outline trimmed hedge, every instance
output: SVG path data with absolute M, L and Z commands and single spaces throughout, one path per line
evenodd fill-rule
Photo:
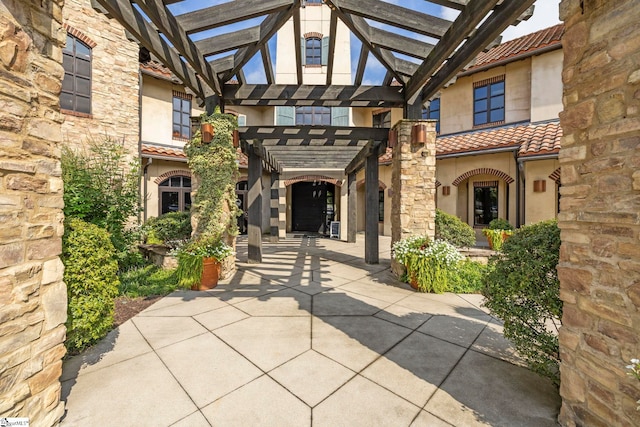
M 556 269 L 559 260 L 560 232 L 555 219 L 520 228 L 503 244 L 502 253 L 491 258 L 489 262 L 489 272 L 485 279 L 483 293 L 486 299 L 485 305 L 492 314 L 503 320 L 505 337 L 510 339 L 531 370 L 552 380 L 555 384 L 559 386 L 559 362 L 558 329 L 562 316 L 562 302 L 559 296 L 559 282 Z
M 189 212 L 171 212 L 160 216 L 149 218 L 143 226 L 143 231 L 146 236 L 146 242 L 149 244 L 166 244 L 169 246 L 176 246 L 178 242 L 182 242 L 188 240 L 191 236 L 192 231 L 191 222 L 191 217 Z
M 64 281 L 67 285 L 68 305 L 67 336 L 65 344 L 71 353 L 78 352 L 91 345 L 106 335 L 113 326 L 114 300 L 118 293 L 119 281 L 117 276 L 118 266 L 116 259 L 116 251 L 106 230 L 76 218 L 72 218 L 65 225 L 65 234 L 63 240 L 62 260 L 65 266 Z
M 456 216 L 447 213 L 439 209 L 436 209 L 435 224 L 435 240 L 444 240 L 457 247 L 467 247 L 474 246 L 476 242 L 475 232 L 471 226 L 461 220 Z

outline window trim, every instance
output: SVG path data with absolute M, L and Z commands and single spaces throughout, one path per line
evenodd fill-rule
M 372 127 L 375 128 L 391 128 L 391 109 L 385 109 L 381 110 L 373 111 L 372 116 Z M 376 117 L 384 117 L 380 124 L 383 126 L 376 126 Z M 388 126 L 384 126 L 384 125 L 388 123 Z
M 305 37 L 305 66 L 312 67 L 322 67 L 322 36 L 317 34 L 313 34 Z M 317 42 L 318 46 L 311 46 L 311 49 L 308 44 L 310 41 Z M 317 55 L 310 56 L 310 52 L 314 54 L 317 50 Z M 310 63 L 310 59 L 314 61 Z
M 506 85 L 505 74 L 491 78 L 479 81 L 473 83 L 473 114 L 472 118 L 473 128 L 478 128 L 496 125 L 505 123 L 506 115 Z M 501 82 L 504 87 L 502 95 L 502 119 L 495 121 L 491 121 L 491 111 L 501 109 L 491 109 L 491 99 L 499 97 L 501 95 L 491 96 L 491 86 Z M 476 99 L 476 89 L 481 88 L 486 86 L 487 93 L 485 98 Z M 476 109 L 476 102 L 482 99 L 486 99 L 487 105 L 486 110 L 478 111 Z M 484 118 L 487 120 L 482 123 L 476 123 L 476 115 L 480 113 L 485 113 L 486 117 Z

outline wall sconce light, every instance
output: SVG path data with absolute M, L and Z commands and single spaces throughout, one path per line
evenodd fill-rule
M 450 186 L 443 186 L 442 188 L 442 192 L 443 196 L 446 196 L 450 195 Z
M 425 124 L 416 124 L 412 126 L 411 136 L 412 144 L 425 144 L 427 141 L 427 128 Z
M 239 136 L 239 132 L 236 128 L 233 132 L 233 144 L 234 148 L 238 148 L 240 139 Z
M 388 197 L 392 197 L 393 195 L 393 190 L 392 188 L 388 188 L 387 191 L 387 193 Z
M 392 129 L 389 131 L 388 140 L 388 147 L 390 148 L 394 148 L 397 143 L 398 135 L 398 133 L 396 129 Z
M 202 123 L 201 126 L 202 143 L 209 143 L 213 140 L 214 134 L 214 129 L 211 123 Z
M 533 191 L 538 193 L 541 192 L 545 192 L 546 190 L 546 180 L 534 180 L 534 186 Z

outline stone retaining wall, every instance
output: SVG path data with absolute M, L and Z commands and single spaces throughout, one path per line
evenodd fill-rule
M 559 273 L 564 304 L 563 325 L 560 332 L 561 366 L 561 395 L 564 400 L 559 420 L 566 426 L 640 426 L 640 412 L 636 410 L 636 400 L 640 399 L 640 382 L 627 376 L 625 367 L 632 358 L 640 358 L 640 33 L 637 28 L 640 17 L 640 3 L 636 0 L 562 0 L 559 16 L 565 21 L 566 31 L 563 38 L 564 62 L 564 111 L 560 114 L 564 134 L 560 156 L 562 174 L 560 226 L 562 243 Z
M 64 405 L 60 400 L 60 382 L 64 347 L 67 298 L 65 286 L 62 281 L 63 267 L 60 260 L 63 213 L 62 183 L 59 157 L 62 138 L 61 125 L 63 119 L 59 112 L 58 99 L 63 74 L 61 49 L 64 43 L 65 32 L 62 26 L 62 1 L 4 0 L 0 4 L 0 417 L 28 417 L 32 426 L 56 425 L 64 410 Z

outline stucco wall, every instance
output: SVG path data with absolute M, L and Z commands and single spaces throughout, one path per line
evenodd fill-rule
M 544 54 L 532 57 L 531 76 L 531 121 L 534 122 L 553 119 L 557 119 L 559 113 L 562 109 L 562 73 L 563 55 L 562 50 L 556 50 Z
M 524 224 L 530 224 L 544 220 L 552 219 L 557 217 L 558 190 L 556 182 L 548 177 L 559 167 L 559 163 L 557 159 L 551 159 L 549 160 L 543 160 L 529 161 L 524 163 L 525 186 L 524 195 L 526 208 L 524 214 Z M 534 182 L 537 180 L 544 180 L 546 188 L 544 192 L 534 192 Z
M 63 282 L 63 266 L 59 258 L 63 231 L 63 205 L 60 154 L 62 139 L 61 125 L 63 118 L 59 111 L 59 96 L 63 74 L 61 50 L 65 42 L 65 32 L 62 26 L 62 2 L 26 2 L 22 0 L 3 0 L 0 4 L 0 102 L 2 106 L 0 125 L 0 408 L 0 417 L 26 417 L 31 425 L 48 427 L 57 424 L 64 411 L 59 380 L 62 371 L 67 303 L 66 287 Z

